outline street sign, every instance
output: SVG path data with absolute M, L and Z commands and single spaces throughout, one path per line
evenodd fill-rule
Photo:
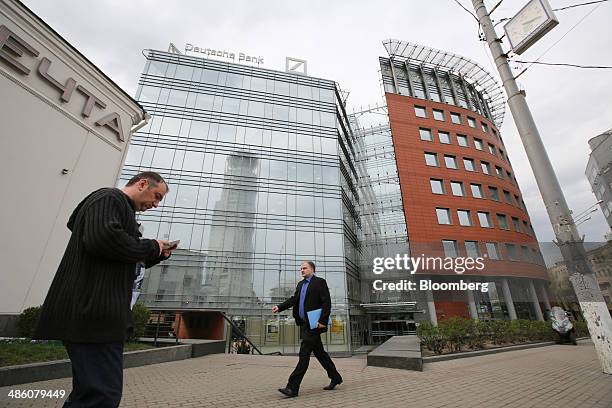
M 530 0 L 504 27 L 505 34 L 509 41 L 513 52 L 520 55 L 541 38 L 559 23 L 554 13 L 547 0 Z

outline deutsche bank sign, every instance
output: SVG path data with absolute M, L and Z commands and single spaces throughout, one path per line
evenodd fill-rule
M 209 56 L 213 56 L 230 59 L 234 62 L 236 59 L 236 53 L 223 50 L 218 50 L 209 48 L 205 48 L 192 45 L 194 44 L 187 43 L 185 46 L 185 53 L 190 52 L 203 54 Z M 264 63 L 263 57 L 259 56 L 253 56 L 240 52 L 238 55 L 238 61 L 252 62 L 259 65 Z

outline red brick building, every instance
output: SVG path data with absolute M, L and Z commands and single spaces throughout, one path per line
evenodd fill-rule
M 389 40 L 384 43 L 390 58 L 380 58 L 381 71 L 395 156 L 411 256 L 442 254 L 451 257 L 484 257 L 484 269 L 459 275 L 452 271 L 430 268 L 426 274 L 436 282 L 449 282 L 461 279 L 476 282 L 488 282 L 492 289 L 487 293 L 472 291 L 433 291 L 428 294 L 428 312 L 432 321 L 454 315 L 484 319 L 502 318 L 511 319 L 521 318 L 542 319 L 546 309 L 550 308 L 547 293 L 547 274 L 528 213 L 499 129 L 503 120 L 505 98 L 497 81 L 479 65 L 463 57 L 407 42 Z

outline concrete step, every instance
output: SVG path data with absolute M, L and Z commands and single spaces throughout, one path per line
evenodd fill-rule
M 394 336 L 389 339 L 369 353 L 367 357 L 367 365 L 372 366 L 410 370 L 418 371 L 422 371 L 423 365 L 423 359 L 421 353 L 420 342 L 416 335 L 409 335 L 407 336 Z

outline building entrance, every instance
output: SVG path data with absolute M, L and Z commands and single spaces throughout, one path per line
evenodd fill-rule
M 372 344 L 380 344 L 387 340 L 393 336 L 410 335 L 416 333 L 416 326 L 413 321 L 401 320 L 373 320 L 371 326 L 372 327 L 371 334 L 371 340 Z

